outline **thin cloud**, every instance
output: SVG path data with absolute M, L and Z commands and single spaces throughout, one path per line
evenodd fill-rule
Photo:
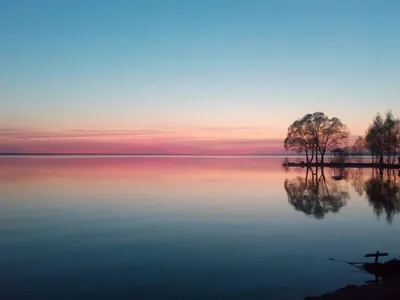
M 106 130 L 97 130 L 75 129 L 59 131 L 38 131 L 13 128 L 0 128 L 0 152 L 49 153 L 111 153 L 120 154 L 124 153 L 139 154 L 248 154 L 283 153 L 282 141 L 278 139 L 271 139 L 261 138 L 261 134 L 254 136 L 244 134 L 245 138 L 239 138 L 244 131 L 255 130 L 266 131 L 256 127 L 247 127 L 214 127 L 193 127 L 188 129 L 168 129 Z M 228 134 L 212 135 L 213 131 L 221 131 L 226 130 Z M 193 132 L 193 128 L 201 129 L 202 133 Z M 237 132 L 232 134 L 232 130 Z
M 0 131 L 0 137 L 4 138 L 25 139 L 57 139 L 80 138 L 103 137 L 110 137 L 133 136 L 169 136 L 178 133 L 173 131 L 159 130 L 64 130 L 59 132 L 55 132 L 49 131 L 48 132 L 17 129 L 8 129 L 2 128 Z
M 228 131 L 232 130 L 239 131 L 246 131 L 259 130 L 263 130 L 261 131 L 276 129 L 272 126 L 203 126 L 197 128 L 200 129 L 212 131 Z
M 0 128 L 0 138 L 19 139 L 63 139 L 80 138 L 125 137 L 139 138 L 148 137 L 161 137 L 183 139 L 192 138 L 199 134 L 200 138 L 209 135 L 206 133 L 213 132 L 226 133 L 227 136 L 233 134 L 239 135 L 244 132 L 249 132 L 253 134 L 264 132 L 271 128 L 267 127 L 244 126 L 228 127 L 205 127 L 188 127 L 181 129 L 170 128 L 162 129 L 147 129 L 125 130 L 96 130 L 76 129 L 72 129 L 57 131 L 44 131 L 14 128 Z M 222 137 L 218 137 L 219 140 Z

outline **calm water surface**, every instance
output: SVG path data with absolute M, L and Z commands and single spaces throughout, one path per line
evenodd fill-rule
M 323 293 L 348 284 L 357 284 L 372 278 L 346 265 L 329 261 L 329 256 L 359 261 L 365 253 L 378 250 L 389 252 L 391 257 L 400 256 L 399 234 L 400 226 L 397 214 L 400 210 L 399 178 L 397 172 L 378 174 L 371 170 L 351 170 L 344 173 L 330 170 L 284 170 L 281 166 L 283 159 L 270 157 L 237 158 L 153 157 L 22 157 L 3 158 L 0 163 L 0 299 L 247 299 L 301 299 L 305 296 Z

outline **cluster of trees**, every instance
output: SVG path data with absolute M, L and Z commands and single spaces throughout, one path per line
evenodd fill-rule
M 302 118 L 297 120 L 290 125 L 284 143 L 285 149 L 305 154 L 307 163 L 323 164 L 325 154 L 329 151 L 337 147 L 342 147 L 342 151 L 340 155 L 341 159 L 348 161 L 352 158 L 357 162 L 362 162 L 362 157 L 367 151 L 371 153 L 372 161 L 381 164 L 392 164 L 396 163 L 396 156 L 400 149 L 400 119 L 394 117 L 391 111 L 387 111 L 384 118 L 378 113 L 373 120 L 372 124 L 368 127 L 365 137 L 358 137 L 350 148 L 348 145 L 349 133 L 346 126 L 337 117 L 330 118 L 321 112 L 306 115 Z
M 385 118 L 384 118 L 378 113 L 369 127 L 366 133 L 365 140 L 365 146 L 371 153 L 373 161 L 381 164 L 385 163 L 385 156 L 386 158 L 386 163 L 390 163 L 394 164 L 397 152 L 400 148 L 400 119 L 394 117 L 391 111 L 386 113 Z

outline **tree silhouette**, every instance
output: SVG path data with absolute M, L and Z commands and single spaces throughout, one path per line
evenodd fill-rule
M 362 160 L 362 155 L 365 150 L 365 142 L 363 137 L 359 136 L 354 142 L 354 143 L 351 148 L 351 154 L 356 163 L 361 163 L 363 159 Z
M 311 116 L 312 115 L 308 114 L 301 119 L 295 121 L 289 126 L 287 136 L 284 141 L 284 147 L 287 151 L 290 150 L 294 151 L 299 154 L 301 153 L 305 153 L 307 163 L 312 162 L 314 158 L 314 154 L 316 154 L 316 146 L 312 135 L 307 128 L 307 125 L 310 120 Z
M 347 141 L 349 134 L 346 126 L 337 117 L 330 118 L 321 112 L 315 112 L 315 113 L 307 115 L 291 124 L 288 129 L 287 135 L 284 141 L 284 146 L 286 150 L 293 150 L 299 153 L 305 153 L 306 157 L 308 163 L 312 162 L 315 156 L 315 162 L 323 164 L 325 155 L 327 151 Z M 320 156 L 320 162 L 318 159 Z
M 376 115 L 372 123 L 367 130 L 365 138 L 365 142 L 366 146 L 371 153 L 373 159 L 380 164 L 384 164 L 384 157 L 386 154 L 386 163 L 393 163 L 394 165 L 397 151 L 400 147 L 400 119 L 394 117 L 391 111 L 388 111 L 386 114 L 384 120 L 379 113 Z
M 378 170 L 376 170 L 375 175 L 364 183 L 364 187 L 369 204 L 372 206 L 374 212 L 378 218 L 385 212 L 387 222 L 391 224 L 395 215 L 400 213 L 400 185 L 397 177 L 394 170 L 387 170 L 386 172 L 380 171 L 378 175 Z
M 349 198 L 349 192 L 336 182 L 332 180 L 327 181 L 324 174 L 323 168 L 316 168 L 315 171 L 308 167 L 305 178 L 299 176 L 294 179 L 285 179 L 284 186 L 288 196 L 288 201 L 295 209 L 304 213 L 309 216 L 313 216 L 317 219 L 323 219 L 326 214 L 331 212 L 336 213 L 344 206 L 346 205 Z

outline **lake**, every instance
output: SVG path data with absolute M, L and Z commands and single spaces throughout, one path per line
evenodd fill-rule
M 292 169 L 286 170 L 282 167 L 283 157 L 193 157 L 4 157 L 0 158 L 0 299 L 210 299 L 298 299 L 331 291 L 349 284 L 359 284 L 372 278 L 348 265 L 330 261 L 330 257 L 355 261 L 364 260 L 364 254 L 378 250 L 389 252 L 389 258 L 399 257 L 400 213 L 399 174 L 395 171 L 381 174 L 370 169 L 358 170 L 318 170 Z

